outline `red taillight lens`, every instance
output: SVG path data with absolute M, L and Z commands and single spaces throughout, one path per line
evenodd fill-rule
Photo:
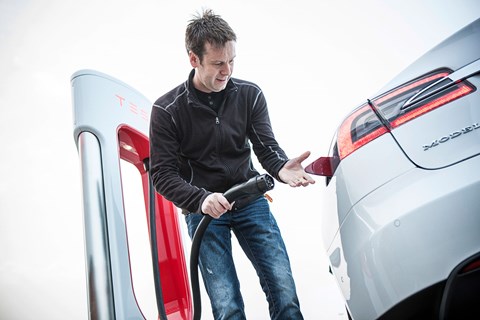
M 426 87 L 437 81 L 446 77 L 452 72 L 450 71 L 444 71 L 433 74 L 425 76 L 413 82 L 410 82 L 401 86 L 396 89 L 385 94 L 375 100 L 376 104 L 380 104 L 386 101 L 389 101 L 402 95 L 405 93 L 411 96 L 416 93 L 421 89 Z
M 387 132 L 389 131 L 381 122 L 369 105 L 363 105 L 344 120 L 338 131 L 337 146 L 340 159 L 343 159 L 354 151 Z
M 472 86 L 470 86 L 463 82 L 455 84 L 449 92 L 440 93 L 438 96 L 425 103 L 421 103 L 416 107 L 409 108 L 409 110 L 397 118 L 391 121 L 392 128 L 397 127 L 404 123 L 435 109 L 452 101 L 459 98 L 464 96 L 470 93 L 474 90 Z
M 372 100 L 372 106 L 376 109 L 374 110 L 367 104 L 363 105 L 346 118 L 340 127 L 338 132 L 337 143 L 339 158 L 343 159 L 359 148 L 387 132 L 411 120 L 451 102 L 474 91 L 475 87 L 466 81 L 454 82 L 447 78 L 451 71 L 444 69 L 426 75 L 398 87 Z
M 466 273 L 475 270 L 480 270 L 480 260 L 476 260 L 472 261 L 462 268 L 460 273 Z

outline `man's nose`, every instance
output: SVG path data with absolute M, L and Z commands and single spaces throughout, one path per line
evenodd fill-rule
M 230 74 L 232 70 L 232 66 L 230 64 L 226 64 L 222 67 L 221 72 L 221 74 L 224 75 L 228 75 Z

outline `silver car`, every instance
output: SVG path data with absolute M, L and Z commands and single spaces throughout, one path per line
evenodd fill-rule
M 326 177 L 326 185 L 319 210 L 322 215 L 322 234 L 331 269 L 344 298 L 349 317 L 356 320 L 375 319 L 467 319 L 480 319 L 480 91 L 480 19 L 466 26 L 426 53 L 397 76 L 376 95 L 351 112 L 339 126 L 332 141 L 328 156 L 319 158 L 305 168 L 308 172 Z

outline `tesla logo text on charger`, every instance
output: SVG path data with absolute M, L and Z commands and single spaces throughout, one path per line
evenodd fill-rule
M 479 123 L 476 123 L 472 125 L 453 132 L 438 139 L 434 140 L 431 144 L 425 145 L 423 145 L 424 152 L 425 151 L 426 151 L 441 144 L 449 141 L 460 136 L 471 132 L 475 130 L 480 128 L 480 127 Z
M 148 121 L 149 115 L 147 111 L 143 108 L 139 107 L 134 103 L 130 101 L 128 101 L 123 97 L 117 94 L 115 94 L 119 102 L 119 106 L 123 109 L 123 108 L 127 108 L 128 111 L 134 115 L 140 117 L 143 121 Z

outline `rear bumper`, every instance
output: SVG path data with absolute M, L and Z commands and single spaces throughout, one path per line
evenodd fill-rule
M 480 157 L 478 156 L 452 166 L 437 170 L 425 170 L 414 168 L 401 175 L 375 190 L 353 205 L 344 220 L 328 251 L 332 266 L 332 270 L 340 286 L 350 312 L 354 319 L 376 319 L 401 302 L 428 288 L 445 281 L 459 263 L 480 251 L 480 169 Z

